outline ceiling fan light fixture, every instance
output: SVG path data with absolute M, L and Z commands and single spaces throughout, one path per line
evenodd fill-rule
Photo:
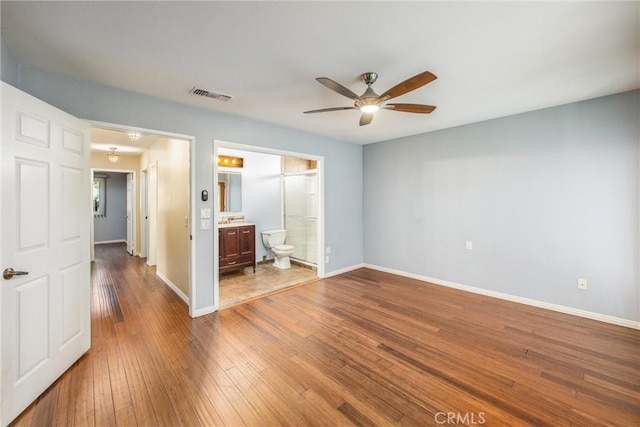
M 364 113 L 373 113 L 379 110 L 380 107 L 378 105 L 374 104 L 367 104 L 360 107 L 360 111 Z
M 431 113 L 437 107 L 430 105 L 418 104 L 398 103 L 388 104 L 387 101 L 400 96 L 417 89 L 431 82 L 437 78 L 434 74 L 427 70 L 396 85 L 379 95 L 373 90 L 372 85 L 377 79 L 378 75 L 372 72 L 365 73 L 360 76 L 362 81 L 367 84 L 367 88 L 363 94 L 359 96 L 348 88 L 326 77 L 319 77 L 315 79 L 329 89 L 354 101 L 353 107 L 335 107 L 304 111 L 305 114 L 327 112 L 343 110 L 360 110 L 362 114 L 359 124 L 362 126 L 370 124 L 376 112 L 380 109 L 388 109 L 400 112 L 427 114 Z

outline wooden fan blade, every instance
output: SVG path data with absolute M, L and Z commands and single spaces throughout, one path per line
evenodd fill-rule
M 326 112 L 335 111 L 346 110 L 357 109 L 354 107 L 332 107 L 330 108 L 319 109 L 315 110 L 305 111 L 304 114 L 308 114 Z
M 435 110 L 436 106 L 427 105 L 419 104 L 393 103 L 391 104 L 385 104 L 382 108 L 388 109 L 396 111 L 414 113 L 428 114 Z
M 374 114 L 372 113 L 363 113 L 360 119 L 359 124 L 360 126 L 367 125 L 372 121 Z
M 326 77 L 319 77 L 315 79 L 328 88 L 342 95 L 354 100 L 359 99 L 359 96 L 344 86 Z
M 400 83 L 383 93 L 380 97 L 381 98 L 391 99 L 412 91 L 425 85 L 436 79 L 437 77 L 429 71 L 425 71 L 404 81 Z

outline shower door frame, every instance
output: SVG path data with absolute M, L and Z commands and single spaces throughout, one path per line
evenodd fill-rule
M 310 170 L 295 172 L 285 173 L 281 175 L 281 198 L 282 206 L 281 210 L 283 214 L 282 217 L 282 228 L 289 230 L 287 223 L 286 194 L 287 194 L 286 183 L 286 178 L 293 177 L 302 177 L 306 178 L 310 175 L 316 175 L 316 193 L 318 197 L 316 204 L 316 213 L 314 221 L 316 222 L 316 235 L 318 230 L 318 224 L 317 224 L 320 213 L 319 211 L 320 207 L 319 202 L 319 179 L 318 168 Z M 305 246 L 306 257 L 302 259 L 295 256 L 295 252 L 291 256 L 291 258 L 305 265 L 318 268 L 318 264 L 323 261 L 319 258 L 324 255 L 319 252 L 317 243 L 318 237 L 316 236 L 316 260 L 315 262 L 308 260 L 308 254 L 307 249 Z M 307 214 L 303 219 L 305 222 L 305 234 L 308 229 L 306 223 L 309 219 Z M 294 247 L 297 246 L 292 242 L 290 242 Z M 309 238 L 305 238 L 305 242 L 307 242 Z

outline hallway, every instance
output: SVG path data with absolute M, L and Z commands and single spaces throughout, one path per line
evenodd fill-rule
M 640 415 L 637 403 L 640 376 L 639 331 L 421 282 L 368 269 L 360 269 L 197 318 L 189 318 L 186 305 L 139 258 L 129 256 L 122 244 L 98 245 L 92 275 L 92 348 L 12 424 L 18 426 L 112 426 L 159 425 L 163 426 L 386 425 L 437 425 L 450 412 L 492 425 L 634 425 Z

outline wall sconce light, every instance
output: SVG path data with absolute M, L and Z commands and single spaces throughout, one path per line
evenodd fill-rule
M 242 168 L 243 166 L 243 158 L 240 158 L 220 155 L 217 160 L 218 164 L 218 166 L 231 167 L 235 167 Z
M 111 150 L 107 155 L 108 159 L 112 162 L 114 163 L 118 161 L 119 155 L 115 153 L 116 148 L 114 147 L 110 147 L 110 151 Z
M 129 138 L 132 142 L 136 142 L 140 139 L 141 135 L 140 133 L 136 132 L 129 132 L 127 133 Z

